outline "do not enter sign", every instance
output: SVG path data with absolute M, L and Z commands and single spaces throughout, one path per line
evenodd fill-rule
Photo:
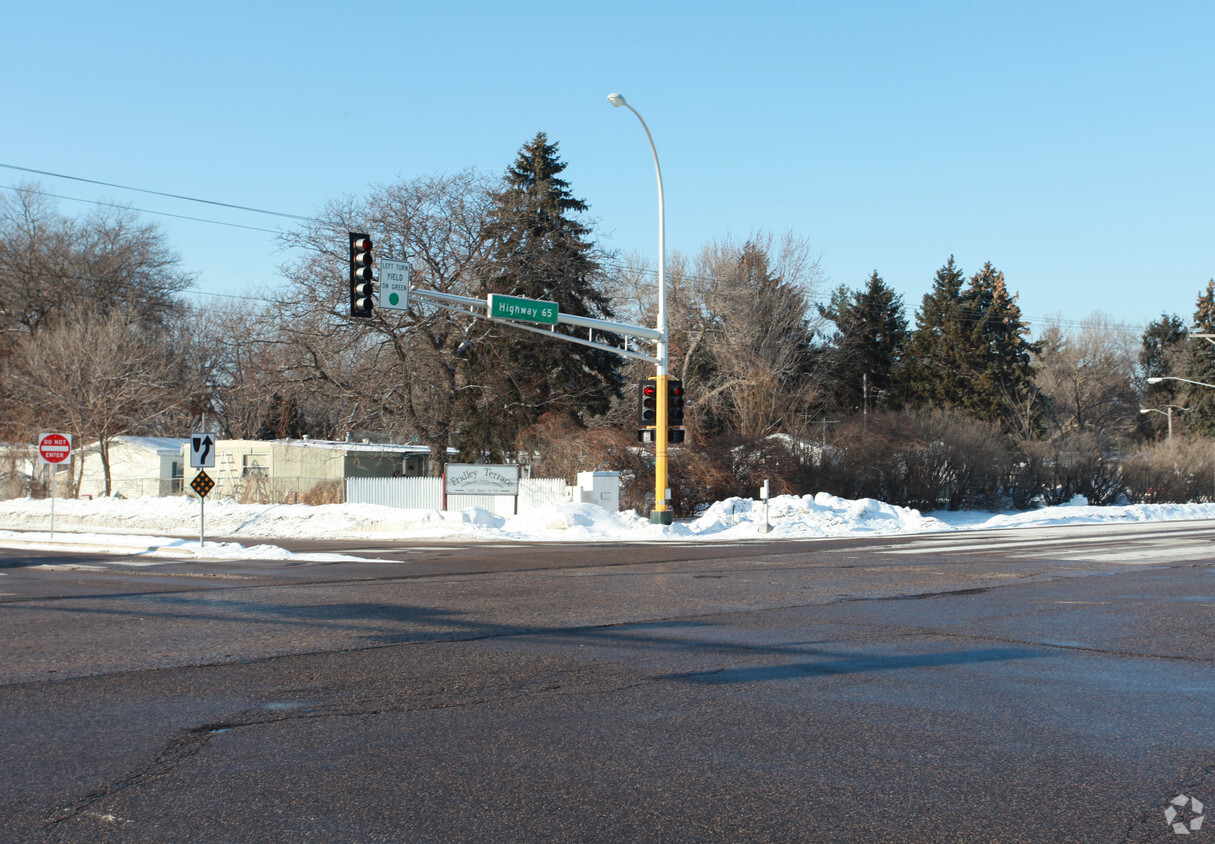
M 39 439 L 38 451 L 41 462 L 51 464 L 59 464 L 69 459 L 71 452 L 71 434 L 64 434 L 50 433 L 41 435 Z

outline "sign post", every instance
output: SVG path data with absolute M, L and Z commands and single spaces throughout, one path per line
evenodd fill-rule
M 191 483 L 190 486 L 198 495 L 200 500 L 200 554 L 205 543 L 205 497 L 214 487 L 215 483 L 204 470 L 200 469 L 199 473 Z
M 190 453 L 189 460 L 191 468 L 197 468 L 201 470 L 207 467 L 214 467 L 216 462 L 215 453 L 215 439 L 213 434 L 207 433 L 195 433 L 190 436 Z M 191 487 L 200 497 L 200 554 L 205 541 L 205 497 L 214 486 L 214 482 L 205 471 L 201 471 L 191 483 Z
M 758 531 L 765 534 L 771 531 L 771 527 L 769 521 L 769 506 L 770 490 L 769 481 L 765 480 L 760 492 L 763 503 L 763 522 Z
M 52 483 L 51 498 L 51 514 L 50 537 L 54 539 L 54 521 L 55 499 L 57 495 L 57 465 L 71 459 L 71 434 L 44 433 L 40 435 L 38 447 L 39 458 L 42 463 L 52 466 L 50 470 Z

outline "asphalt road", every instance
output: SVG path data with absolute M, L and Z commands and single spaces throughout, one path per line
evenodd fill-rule
M 356 552 L 365 562 L 162 561 L 0 549 L 0 841 L 1162 841 L 1215 839 L 1215 821 L 1180 839 L 1164 812 L 1178 794 L 1215 804 L 1214 523 L 1196 522 L 800 542 L 479 546 L 283 542 L 295 550 Z M 1198 818 L 1190 802 L 1174 822 Z

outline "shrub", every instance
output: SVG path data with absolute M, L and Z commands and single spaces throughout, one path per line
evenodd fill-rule
M 340 480 L 326 480 L 316 484 L 303 494 L 302 503 L 313 506 L 344 503 L 344 483 Z
M 1180 503 L 1203 500 L 1212 500 L 1212 493 L 1215 486 L 1215 463 L 1212 443 L 1208 441 L 1193 441 L 1177 440 L 1173 444 L 1163 443 L 1145 448 L 1127 458 L 1123 466 L 1123 478 L 1125 494 L 1133 503 Z
M 1124 487 L 1121 462 L 1114 443 L 1107 438 L 1088 432 L 1078 432 L 1051 440 L 1025 443 L 1022 447 L 1026 467 L 1025 482 L 1037 489 L 1042 502 L 1047 505 L 1064 504 L 1079 494 L 1095 505 L 1114 504 L 1123 497 Z
M 997 426 L 946 411 L 932 411 L 923 413 L 883 412 L 849 420 L 837 432 L 832 441 L 837 450 L 828 469 L 818 474 L 822 490 L 848 498 L 876 498 L 888 503 L 925 510 L 995 507 L 1012 499 L 1008 487 L 1014 463 L 1014 452 Z

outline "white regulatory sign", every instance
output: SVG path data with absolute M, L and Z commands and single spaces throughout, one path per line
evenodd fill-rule
M 407 310 L 409 306 L 410 266 L 407 261 L 380 260 L 380 286 L 379 307 L 388 309 Z
M 215 442 L 214 435 L 207 433 L 197 433 L 190 436 L 190 468 L 215 467 Z

